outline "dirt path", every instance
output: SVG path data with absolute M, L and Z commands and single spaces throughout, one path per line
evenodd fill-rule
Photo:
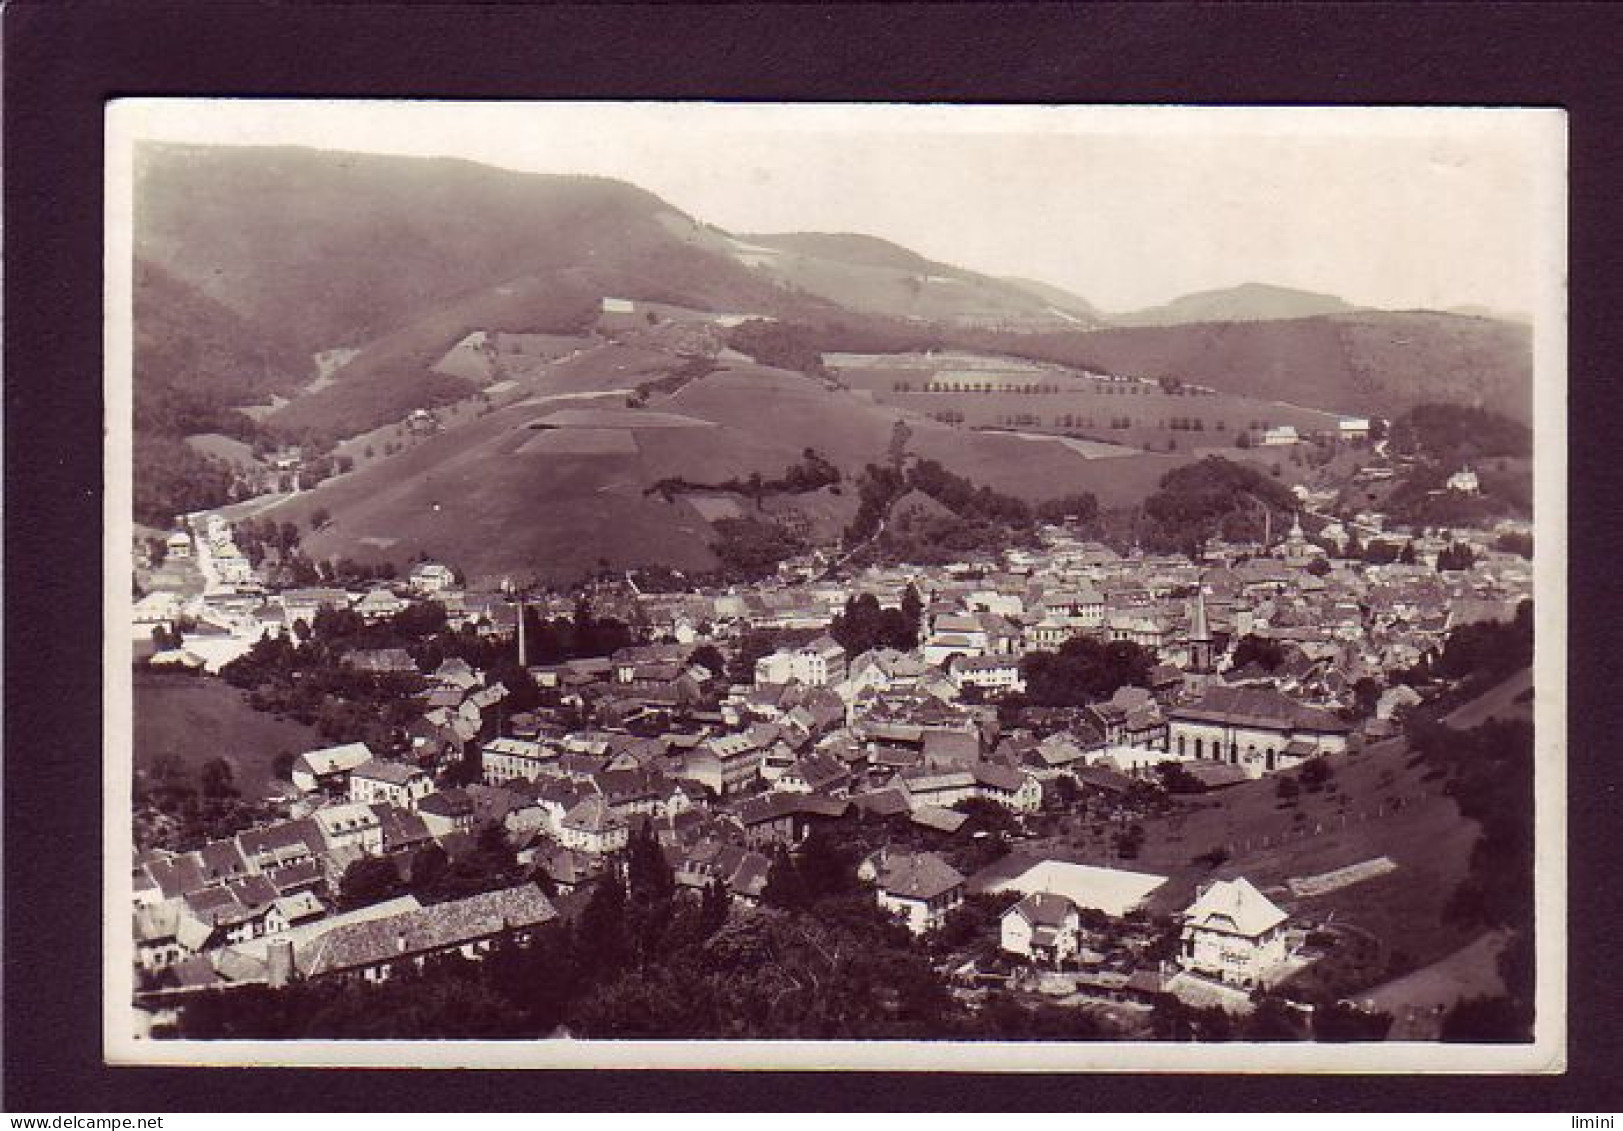
M 1388 1040 L 1437 1040 L 1443 1017 L 1452 1006 L 1463 1000 L 1502 993 L 1504 988 L 1497 968 L 1497 959 L 1507 940 L 1505 932 L 1488 932 L 1439 961 L 1360 995 L 1356 1000 L 1395 1017 Z

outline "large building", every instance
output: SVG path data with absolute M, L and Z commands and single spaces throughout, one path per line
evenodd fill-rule
M 1272 688 L 1242 687 L 1212 687 L 1196 702 L 1175 708 L 1169 714 L 1169 750 L 1181 758 L 1224 762 L 1242 767 L 1252 779 L 1295 766 L 1315 756 L 1346 751 L 1351 726 L 1329 712 L 1300 704 Z
M 1288 956 L 1285 934 L 1286 914 L 1243 877 L 1215 882 L 1201 892 L 1195 902 L 1185 911 L 1177 962 L 1184 968 L 1235 985 L 1250 987 L 1266 985 Z

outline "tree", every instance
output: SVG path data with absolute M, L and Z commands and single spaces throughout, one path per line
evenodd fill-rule
M 309 528 L 313 531 L 318 531 L 328 524 L 331 518 L 330 513 L 325 507 L 317 507 L 309 514 Z
M 1030 652 L 1021 660 L 1021 670 L 1027 684 L 1027 696 L 1031 703 L 1041 706 L 1083 706 L 1090 702 L 1107 699 L 1123 686 L 1148 686 L 1148 673 L 1155 663 L 1154 654 L 1136 643 L 1125 641 L 1102 642 L 1086 637 L 1078 637 L 1064 643 L 1058 652 Z
M 809 895 L 801 875 L 788 851 L 780 844 L 775 851 L 767 875 L 766 883 L 762 892 L 762 899 L 766 904 L 787 909 L 802 908 L 809 902 Z
M 910 581 L 904 588 L 900 601 L 900 607 L 902 614 L 907 620 L 910 625 L 919 626 L 924 608 L 922 597 L 914 584 Z
M 420 893 L 432 890 L 445 874 L 450 865 L 450 860 L 444 849 L 437 843 L 431 842 L 424 845 L 413 854 L 410 864 L 410 882 L 413 889 Z
M 1302 786 L 1310 792 L 1317 792 L 1330 782 L 1333 776 L 1333 771 L 1327 760 L 1321 755 L 1308 760 L 1303 766 L 1300 774 Z
M 723 677 L 726 673 L 727 667 L 725 658 L 718 648 L 710 644 L 704 644 L 694 649 L 688 656 L 688 664 L 704 667 L 717 677 Z
M 897 419 L 893 426 L 887 450 L 887 459 L 890 466 L 898 474 L 902 471 L 906 458 L 908 444 L 912 436 L 912 431 L 902 419 Z
M 629 839 L 627 862 L 627 878 L 631 899 L 643 903 L 649 903 L 670 898 L 674 894 L 675 886 L 673 869 L 666 859 L 650 823 L 645 821 Z
M 582 968 L 597 974 L 612 972 L 623 964 L 629 953 L 629 943 L 626 926 L 626 894 L 623 876 L 618 864 L 613 864 L 596 880 L 576 927 L 575 953 Z
M 291 781 L 295 757 L 292 752 L 283 750 L 276 755 L 271 764 L 272 777 L 279 781 Z
M 213 758 L 203 763 L 199 772 L 200 785 L 204 798 L 219 799 L 238 796 L 238 791 L 233 783 L 233 773 L 231 765 L 222 758 Z
M 1243 637 L 1236 646 L 1232 662 L 1235 669 L 1242 669 L 1253 663 L 1270 672 L 1277 670 L 1285 661 L 1286 655 L 1284 647 L 1276 641 L 1252 634 Z
M 349 864 L 340 880 L 339 903 L 346 911 L 380 902 L 399 894 L 402 887 L 398 871 L 392 861 L 382 857 L 366 856 Z
M 1440 1034 L 1441 1041 L 1455 1043 L 1510 1043 L 1532 1040 L 1530 1011 L 1505 996 L 1470 999 L 1460 1002 L 1445 1016 Z

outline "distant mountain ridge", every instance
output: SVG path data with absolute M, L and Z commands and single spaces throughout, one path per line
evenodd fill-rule
M 1166 326 L 1208 322 L 1250 322 L 1283 320 L 1323 315 L 1355 313 L 1361 309 L 1334 295 L 1252 282 L 1233 287 L 1198 292 L 1182 296 L 1166 304 L 1137 311 L 1105 316 L 1112 324 L 1122 326 Z
M 643 188 L 607 178 L 513 172 L 463 161 L 300 149 L 150 144 L 138 150 L 135 253 L 150 269 L 136 278 L 144 331 L 160 328 L 148 354 L 184 359 L 221 356 L 222 325 L 259 360 L 181 366 L 188 379 L 239 397 L 248 372 L 258 388 L 283 388 L 322 349 L 358 350 L 327 384 L 295 397 L 265 421 L 274 429 L 322 428 L 347 436 L 475 390 L 471 383 L 432 370 L 446 351 L 475 332 L 590 334 L 606 296 L 838 328 L 895 328 L 953 347 L 1005 349 L 1111 372 L 1162 375 L 1334 411 L 1393 412 L 1426 398 L 1455 398 L 1525 417 L 1531 373 L 1526 328 L 1499 321 L 1359 310 L 1338 297 L 1254 283 L 1187 296 L 1146 311 L 1106 317 L 1080 296 L 1038 280 L 1000 279 L 931 260 L 888 240 L 847 232 L 734 235 L 688 215 Z M 201 319 L 186 313 L 205 299 L 215 311 Z

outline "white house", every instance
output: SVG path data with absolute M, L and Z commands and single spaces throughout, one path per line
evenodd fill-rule
M 592 795 L 583 799 L 570 810 L 561 823 L 560 838 L 565 847 L 594 855 L 603 855 L 624 849 L 628 843 L 629 831 L 625 819 L 613 810 L 601 795 Z
M 1284 929 L 1289 916 L 1244 878 L 1216 882 L 1205 888 L 1183 915 L 1183 926 L 1177 961 L 1185 969 L 1248 988 L 1266 984 L 1288 957 Z
M 1468 495 L 1477 495 L 1480 490 L 1480 483 L 1477 475 L 1470 467 L 1465 467 L 1451 475 L 1446 484 L 1447 490 L 1456 493 Z
M 346 793 L 348 776 L 355 768 L 372 760 L 374 755 L 365 744 L 357 742 L 302 753 L 294 760 L 291 776 L 292 783 L 302 793 L 312 793 L 318 790 Z
M 1262 446 L 1288 446 L 1297 444 L 1300 440 L 1299 434 L 1293 425 L 1280 425 L 1265 430 L 1261 442 Z
M 941 925 L 948 913 L 963 902 L 965 878 L 934 853 L 910 853 L 882 850 L 859 867 L 859 877 L 874 883 L 879 907 L 904 917 L 910 931 L 917 935 Z
M 1079 909 L 1073 901 L 1061 894 L 1038 891 L 1027 895 L 1004 913 L 1000 921 L 1000 946 L 1005 952 L 1029 958 L 1058 963 L 1074 955 L 1080 948 L 1080 922 Z
M 373 759 L 356 767 L 349 774 L 348 795 L 350 802 L 367 803 L 387 803 L 409 810 L 415 810 L 418 801 L 434 791 L 434 783 L 428 774 L 410 764 Z
M 353 847 L 369 854 L 381 853 L 383 849 L 382 822 L 369 803 L 354 802 L 325 806 L 312 814 L 330 850 Z
M 499 737 L 485 744 L 480 751 L 482 777 L 486 784 L 494 785 L 517 779 L 535 781 L 547 773 L 548 767 L 556 763 L 558 752 L 538 742 L 514 737 Z
M 430 595 L 439 593 L 454 587 L 456 583 L 454 572 L 448 567 L 442 564 L 431 562 L 422 562 L 415 566 L 410 573 L 409 580 L 412 589 L 420 594 Z
M 1019 657 L 1007 655 L 989 655 L 985 656 L 960 656 L 951 662 L 950 679 L 959 690 L 972 686 L 990 694 L 1020 693 L 1025 690 L 1025 682 L 1021 674 Z

